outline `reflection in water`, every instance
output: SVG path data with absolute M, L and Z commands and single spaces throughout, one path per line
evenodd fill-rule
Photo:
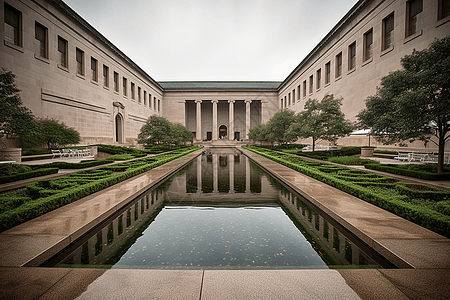
M 116 268 L 291 268 L 320 268 L 349 266 L 380 267 L 373 259 L 358 247 L 299 197 L 289 191 L 235 149 L 225 151 L 205 153 L 194 160 L 185 168 L 156 188 L 142 195 L 101 230 L 80 242 L 78 248 L 53 259 L 49 264 L 104 265 Z

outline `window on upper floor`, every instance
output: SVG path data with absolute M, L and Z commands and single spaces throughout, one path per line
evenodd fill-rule
M 336 56 L 336 64 L 335 77 L 338 78 L 342 76 L 342 52 Z
M 47 28 L 40 24 L 36 22 L 35 23 L 35 31 L 36 49 L 35 54 L 40 57 L 48 59 L 48 46 L 47 37 L 48 32 Z
M 91 80 L 95 82 L 98 82 L 98 72 L 97 70 L 98 62 L 95 58 L 91 57 Z
M 319 69 L 318 71 L 317 69 L 316 76 L 316 90 L 319 90 L 321 87 L 321 69 Z
M 22 45 L 22 30 L 21 26 L 22 20 L 22 13 L 8 4 L 4 3 L 4 23 L 5 37 L 5 41 L 11 44 L 21 47 Z
M 68 47 L 67 42 L 66 40 L 59 36 L 58 37 L 58 62 L 61 67 L 68 68 L 68 50 L 67 52 Z
M 147 93 L 145 90 L 143 94 L 144 105 L 146 106 L 147 104 Z
M 353 42 L 348 48 L 348 69 L 349 71 L 355 69 L 356 65 L 356 42 Z
M 306 97 L 307 94 L 306 81 L 305 79 L 303 82 L 303 97 Z
M 393 46 L 394 40 L 394 13 L 393 13 L 387 17 L 384 20 L 383 18 L 382 29 L 383 34 L 382 39 L 382 51 L 387 49 Z
M 423 0 L 412 0 L 407 2 L 407 14 L 406 35 L 407 37 L 413 35 L 417 33 L 421 30 L 422 26 L 422 18 L 423 4 Z
M 127 96 L 127 78 L 123 77 L 123 95 L 126 96 Z
M 439 0 L 438 15 L 438 20 L 440 20 L 450 16 L 450 0 Z
M 314 84 L 313 79 L 313 75 L 310 75 L 309 80 L 309 94 L 313 94 L 313 85 L 314 87 L 313 82 Z
M 329 84 L 331 80 L 331 62 L 329 62 L 325 64 L 325 85 Z
M 131 84 L 131 99 L 135 99 L 135 85 L 132 81 Z
M 109 67 L 105 65 L 103 65 L 103 83 L 104 87 L 109 87 Z
M 114 71 L 113 73 L 114 89 L 115 92 L 119 92 L 119 75 L 118 73 Z
M 141 87 L 138 87 L 138 103 L 141 103 Z
M 293 90 L 292 91 L 292 102 L 294 105 L 295 102 L 296 97 L 295 99 L 295 93 L 296 93 L 295 89 Z
M 76 56 L 77 70 L 77 74 L 83 76 L 84 76 L 84 52 L 81 50 L 77 48 L 76 49 Z
M 366 61 L 372 58 L 373 52 L 373 29 L 371 29 L 365 33 L 363 39 L 364 46 L 363 61 Z
M 299 84 L 297 87 L 297 100 L 300 100 L 301 94 L 300 96 L 301 91 L 301 87 Z

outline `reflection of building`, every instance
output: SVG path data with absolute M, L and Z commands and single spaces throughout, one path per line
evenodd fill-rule
M 0 66 L 15 73 L 23 102 L 37 116 L 57 119 L 80 132 L 83 144 L 105 143 L 134 144 L 140 129 L 150 115 L 162 115 L 170 121 L 183 124 L 193 133 L 196 140 L 245 140 L 249 129 L 255 125 L 267 122 L 279 109 L 289 109 L 299 113 L 308 98 L 322 99 L 327 93 L 343 98 L 343 110 L 347 118 L 354 120 L 356 115 L 364 106 L 364 100 L 368 96 L 374 94 L 382 76 L 400 68 L 400 58 L 416 49 L 421 51 L 437 38 L 445 37 L 450 31 L 450 9 L 448 0 L 360 0 L 282 82 L 157 82 L 76 13 L 60 0 L 0 0 L 0 17 L 5 25 L 1 27 L 5 42 L 0 43 Z M 355 136 L 340 140 L 340 144 L 358 145 L 367 144 L 367 136 Z M 148 41 L 154 45 L 160 41 Z M 413 146 L 424 147 L 421 143 Z

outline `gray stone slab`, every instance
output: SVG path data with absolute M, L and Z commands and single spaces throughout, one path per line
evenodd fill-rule
M 336 270 L 222 270 L 205 270 L 201 300 L 242 299 L 250 300 L 253 299 L 294 299 L 298 300 L 305 299 L 311 300 L 334 299 L 361 299 L 345 282 L 342 276 Z
M 199 300 L 200 298 L 203 270 L 135 270 L 116 269 L 107 271 L 90 285 L 85 292 L 76 299 L 81 300 L 90 300 L 94 299 L 99 300 L 103 299 L 107 300 L 116 299 L 191 299 Z

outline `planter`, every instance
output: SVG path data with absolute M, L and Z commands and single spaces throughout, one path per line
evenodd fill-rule
M 21 158 L 22 150 L 21 148 L 7 148 L 3 149 L 0 149 L 0 161 L 19 162 L 21 162 Z
M 366 147 L 364 148 L 365 147 L 361 148 L 361 157 L 372 157 L 373 155 L 373 153 L 375 149 L 375 147 Z

